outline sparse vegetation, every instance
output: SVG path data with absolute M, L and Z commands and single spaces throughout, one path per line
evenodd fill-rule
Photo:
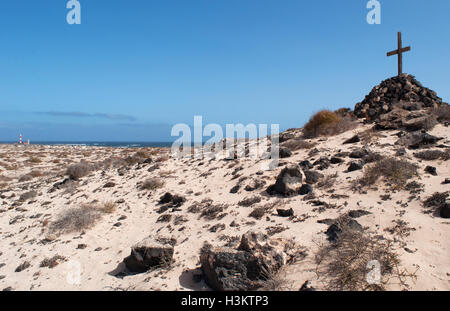
M 164 182 L 161 179 L 157 178 L 148 178 L 142 183 L 141 188 L 143 190 L 155 190 L 163 187 L 164 186 Z
M 36 157 L 31 157 L 28 161 L 34 164 L 38 164 L 42 162 L 42 160 L 40 158 Z
M 426 208 L 432 209 L 441 207 L 446 201 L 449 195 L 449 192 L 445 192 L 439 193 L 440 192 L 435 192 L 423 202 L 423 206 Z
M 400 270 L 399 266 L 400 262 L 398 255 L 394 251 L 393 243 L 378 236 L 373 236 L 367 233 L 349 229 L 344 227 L 337 241 L 332 243 L 321 245 L 315 257 L 317 267 L 316 272 L 319 278 L 324 278 L 326 283 L 326 289 L 333 291 L 374 291 L 385 290 L 385 287 L 393 277 L 397 278 L 402 286 L 407 287 L 406 279 L 415 279 L 415 273 L 410 273 L 405 270 Z M 379 265 L 379 274 L 375 273 L 376 265 Z M 367 282 L 372 279 L 375 282 Z
M 56 255 L 50 258 L 46 258 L 40 263 L 40 267 L 47 267 L 50 269 L 51 269 L 58 265 L 60 261 L 64 261 L 68 260 L 64 257 L 59 255 Z
M 302 149 L 310 149 L 315 146 L 315 143 L 309 142 L 307 140 L 300 138 L 293 138 L 283 143 L 282 146 L 287 148 L 292 151 L 294 151 Z
M 59 233 L 59 234 L 75 232 L 79 232 L 82 230 L 87 229 L 93 226 L 102 216 L 104 212 L 109 212 L 102 207 L 98 207 L 93 205 L 83 205 L 79 207 L 70 208 L 64 211 L 59 215 L 55 221 L 50 224 L 49 229 L 49 233 Z
M 360 185 L 365 186 L 369 186 L 375 184 L 381 177 L 385 178 L 388 183 L 392 185 L 396 189 L 400 189 L 404 188 L 408 180 L 417 175 L 417 171 L 418 167 L 414 164 L 407 161 L 403 159 L 399 159 L 392 157 L 386 157 L 365 168 L 363 176 L 357 181 Z
M 450 159 L 450 151 L 448 150 L 445 152 L 438 150 L 426 150 L 414 154 L 415 157 L 420 159 L 429 161 L 436 160 L 440 159 L 446 161 Z
M 117 204 L 115 202 L 111 201 L 107 202 L 105 202 L 100 208 L 102 212 L 110 214 L 114 212 L 116 210 L 117 206 Z
M 327 110 L 322 110 L 312 116 L 303 129 L 304 136 L 308 138 L 314 138 L 320 136 L 330 136 L 345 132 L 355 126 L 353 120 L 348 116 L 340 117 L 337 113 Z
M 74 164 L 68 167 L 66 173 L 71 179 L 76 180 L 85 176 L 89 174 L 92 170 L 92 166 L 85 162 L 81 162 L 77 164 Z

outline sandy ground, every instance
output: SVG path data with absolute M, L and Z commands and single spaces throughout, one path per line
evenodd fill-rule
M 418 164 L 419 175 L 413 179 L 425 185 L 423 190 L 413 198 L 407 190 L 393 191 L 381 182 L 364 193 L 352 191 L 351 183 L 362 175 L 363 171 L 346 172 L 350 159 L 339 165 L 332 165 L 321 173 L 325 175 L 338 174 L 332 189 L 314 189 L 315 197 L 328 203 L 334 208 L 320 209 L 305 201 L 303 196 L 285 198 L 268 196 L 264 190 L 274 182 L 284 164 L 316 159 L 363 146 L 364 142 L 342 145 L 344 140 L 368 129 L 369 125 L 361 125 L 356 129 L 336 136 L 310 140 L 320 152 L 315 156 L 307 156 L 311 149 L 299 149 L 292 156 L 281 160 L 281 166 L 272 171 L 260 169 L 271 161 L 249 158 L 227 161 L 219 156 L 214 159 L 177 159 L 167 156 L 169 149 L 144 149 L 151 154 L 152 164 L 130 164 L 121 177 L 117 168 L 99 168 L 80 180 L 76 186 L 49 192 L 55 183 L 64 180 L 66 167 L 82 160 L 93 163 L 113 157 L 122 158 L 133 155 L 138 150 L 132 149 L 73 146 L 30 146 L 0 145 L 0 289 L 27 290 L 209 290 L 204 281 L 195 282 L 192 275 L 199 274 L 199 251 L 205 241 L 220 246 L 250 230 L 267 232 L 274 227 L 285 229 L 273 236 L 293 238 L 307 250 L 307 257 L 294 265 L 287 267 L 286 274 L 292 289 L 297 290 L 307 279 L 320 290 L 327 281 L 315 273 L 314 255 L 320 243 L 327 243 L 325 232 L 329 226 L 316 222 L 321 219 L 335 218 L 350 210 L 360 209 L 372 212 L 356 220 L 368 230 L 395 241 L 395 250 L 400 256 L 402 268 L 416 273 L 416 280 L 408 280 L 409 290 L 450 290 L 450 220 L 424 212 L 423 200 L 435 192 L 450 191 L 450 184 L 441 184 L 444 179 L 450 177 L 450 167 L 446 161 L 421 161 L 414 157 L 410 149 L 403 157 Z M 174 237 L 177 241 L 172 268 L 132 275 L 122 274 L 124 258 L 129 255 L 131 246 L 145 238 L 159 234 Z M 84 204 L 99 204 L 118 201 L 115 211 L 106 214 L 92 227 L 83 231 L 56 235 L 49 233 L 48 227 L 64 210 Z M 187 211 L 191 205 L 209 198 L 216 204 L 226 204 L 226 216 L 219 220 L 207 220 Z M 172 217 L 169 222 L 158 222 L 158 199 L 166 192 L 185 196 L 187 200 L 178 211 L 167 211 Z M 368 146 L 372 151 L 394 156 L 398 148 L 394 132 L 384 131 L 381 137 L 374 137 Z M 241 189 L 235 194 L 229 192 L 244 177 L 243 185 L 253 177 L 265 181 L 265 186 L 252 192 Z M 141 190 L 137 185 L 151 176 L 164 179 L 164 187 L 154 190 Z M 248 217 L 253 208 L 274 202 L 274 210 L 259 220 Z M 441 142 L 449 144 L 450 130 L 439 124 L 429 133 L 446 138 Z M 278 207 L 293 208 L 296 218 L 282 218 L 275 214 Z M 53 267 L 41 267 L 41 262 L 56 255 L 66 258 Z M 238 201 L 255 196 L 262 200 L 251 207 L 238 206 Z M 18 179 L 34 170 L 43 174 L 25 182 Z M 19 196 L 33 189 L 38 195 L 20 203 Z M 438 175 L 434 176 L 423 172 L 426 165 L 436 166 Z M 406 289 L 393 279 L 386 288 L 393 290 Z M 20 272 L 15 272 L 17 267 L 26 261 L 31 265 Z M 399 219 L 405 224 L 397 230 L 391 230 Z M 219 224 L 226 225 L 214 232 L 209 229 Z M 115 187 L 104 188 L 106 182 L 115 182 Z M 390 199 L 383 200 L 379 197 L 390 193 Z M 161 167 L 148 171 L 156 162 Z M 75 281 L 78 267 L 80 272 L 79 282 Z

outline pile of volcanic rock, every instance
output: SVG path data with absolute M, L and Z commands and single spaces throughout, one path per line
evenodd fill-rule
M 444 105 L 448 109 L 448 104 L 443 102 L 441 98 L 433 91 L 425 87 L 411 75 L 403 74 L 386 80 L 379 85 L 373 88 L 369 95 L 368 94 L 362 102 L 356 104 L 354 111 L 355 115 L 360 118 L 365 118 L 370 122 L 375 122 L 377 129 L 382 130 L 400 129 L 409 131 L 428 130 L 432 128 L 437 122 L 436 116 L 431 111 Z
M 296 257 L 296 248 L 292 241 L 279 238 L 269 238 L 266 234 L 250 231 L 242 236 L 240 244 L 237 249 L 229 248 L 215 248 L 209 245 L 202 248 L 200 258 L 202 269 L 206 283 L 214 290 L 223 291 L 241 291 L 256 290 L 264 286 L 265 282 L 273 275 L 284 265 L 288 263 Z

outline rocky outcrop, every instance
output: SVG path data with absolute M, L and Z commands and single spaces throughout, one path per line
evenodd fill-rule
M 272 195 L 279 194 L 285 196 L 290 196 L 298 193 L 298 188 L 302 185 L 303 177 L 303 173 L 298 165 L 289 165 L 281 171 L 276 180 L 275 184 L 268 187 L 267 192 Z
M 441 139 L 439 138 L 429 134 L 424 131 L 417 131 L 415 132 L 409 133 L 401 137 L 396 143 L 397 144 L 403 146 L 405 146 L 410 149 L 417 149 L 425 147 L 429 147 L 434 145 Z
M 342 233 L 352 231 L 357 231 L 362 232 L 363 228 L 357 221 L 346 215 L 341 217 L 340 217 L 333 222 L 329 227 L 325 233 L 328 237 L 329 242 L 336 242 L 339 238 Z
M 406 111 L 415 111 L 428 108 L 437 108 L 443 104 L 442 99 L 437 96 L 436 92 L 422 86 L 422 84 L 416 80 L 414 76 L 406 74 L 391 78 L 384 81 L 379 85 L 375 87 L 371 91 L 362 102 L 356 104 L 354 111 L 355 115 L 360 118 L 365 118 L 369 121 L 377 120 L 382 115 L 391 112 L 395 106 L 400 109 Z
M 123 260 L 128 270 L 139 273 L 145 272 L 156 267 L 168 266 L 172 262 L 176 240 L 169 238 L 159 237 L 155 238 L 149 237 L 140 242 L 132 247 L 130 255 Z
M 210 245 L 202 248 L 200 258 L 202 269 L 206 282 L 213 290 L 222 291 L 244 291 L 255 290 L 263 286 L 265 281 L 287 263 L 295 256 L 294 252 L 295 248 L 292 242 L 284 239 L 271 239 L 265 234 L 250 231 L 243 235 L 238 249 L 226 248 L 214 248 Z

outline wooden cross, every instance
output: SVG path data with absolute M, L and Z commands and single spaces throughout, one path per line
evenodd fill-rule
M 402 49 L 402 45 L 401 32 L 398 32 L 398 49 L 387 53 L 388 58 L 389 56 L 398 55 L 398 75 L 399 77 L 402 73 L 402 53 L 407 52 L 411 50 L 411 48 L 410 46 L 403 48 Z

